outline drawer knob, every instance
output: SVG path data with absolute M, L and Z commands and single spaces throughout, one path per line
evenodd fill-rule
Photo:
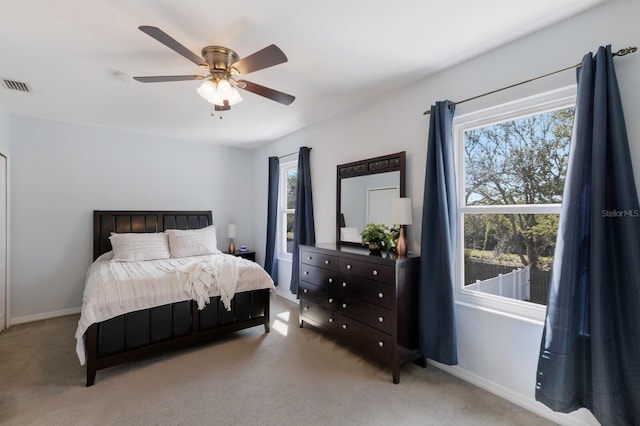
M 309 256 L 308 255 L 307 260 L 312 260 L 312 258 L 313 257 Z
M 334 319 L 333 318 L 329 318 L 328 321 L 329 323 L 333 323 L 334 321 Z
M 333 281 L 333 278 L 329 278 L 328 281 L 330 283 L 334 282 Z
M 346 282 L 343 282 L 342 285 L 343 288 L 346 288 L 347 284 Z
M 306 293 L 304 294 L 308 293 L 308 289 L 304 288 L 303 291 L 303 293 Z
M 304 311 L 308 311 L 310 308 L 310 306 L 306 306 L 305 308 L 304 306 Z
M 327 265 L 331 264 L 330 263 L 330 261 L 329 260 L 325 260 L 324 264 L 325 263 Z
M 346 309 L 347 308 L 347 304 L 345 303 L 343 303 L 342 306 L 343 309 Z
M 379 347 L 383 347 L 384 345 L 385 344 L 381 341 L 379 341 L 378 344 Z
M 333 303 L 334 302 L 333 298 L 329 298 L 328 301 L 328 303 Z
M 379 292 L 378 295 L 378 296 L 381 300 L 384 296 L 382 292 Z
M 352 265 L 348 264 L 346 265 L 346 269 L 350 270 L 352 267 Z
M 343 324 L 342 327 L 343 330 L 346 330 L 347 328 L 347 324 Z
M 304 271 L 305 276 L 306 275 L 309 275 L 309 271 Z
M 372 272 L 373 277 L 374 276 L 377 276 L 378 275 L 378 271 L 374 269 Z
M 384 322 L 384 319 L 381 315 L 378 319 L 379 322 L 382 323 Z

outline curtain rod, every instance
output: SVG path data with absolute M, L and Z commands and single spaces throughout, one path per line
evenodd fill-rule
M 295 151 L 297 152 L 294 152 L 277 157 L 279 158 L 279 159 L 290 156 L 296 154 L 300 153 L 298 152 L 300 151 Z M 312 148 L 309 148 L 309 150 L 312 150 Z
M 498 89 L 456 102 L 453 104 L 460 104 L 502 91 L 521 85 L 529 83 L 536 80 L 548 77 L 552 75 L 572 69 L 574 69 L 581 66 L 581 63 L 571 66 L 558 70 L 536 77 L 517 83 Z M 631 53 L 635 53 L 637 51 L 637 47 L 629 47 L 621 49 L 616 52 L 612 53 L 612 56 L 624 56 Z M 423 113 L 423 115 L 429 115 L 431 110 L 428 110 Z

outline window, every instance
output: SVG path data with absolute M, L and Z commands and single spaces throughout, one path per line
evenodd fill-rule
M 575 97 L 575 88 L 569 88 L 473 114 L 468 114 L 454 120 L 457 159 L 459 204 L 459 231 L 457 274 L 457 300 L 542 320 L 547 299 L 573 124 Z
M 279 241 L 278 245 L 281 258 L 291 260 L 293 251 L 294 224 L 296 197 L 297 175 L 297 161 L 280 164 L 280 171 L 279 200 L 279 223 L 278 225 Z

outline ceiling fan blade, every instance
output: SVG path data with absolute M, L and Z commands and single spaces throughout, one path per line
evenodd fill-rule
M 207 63 L 199 56 L 192 52 L 184 46 L 160 29 L 152 26 L 140 26 L 139 29 L 145 33 L 171 49 L 183 56 L 197 65 L 205 67 L 208 67 Z
M 282 50 L 275 45 L 272 44 L 230 65 L 242 74 L 245 75 L 255 71 L 263 69 L 289 61 Z
M 207 78 L 199 75 L 175 75 L 173 76 L 151 76 L 137 77 L 133 77 L 134 80 L 145 83 L 166 82 L 180 81 L 197 80 L 201 80 Z
M 287 105 L 291 104 L 295 99 L 295 97 L 291 95 L 263 86 L 250 82 L 246 80 L 238 80 L 238 87 L 248 91 L 267 98 L 273 100 L 282 104 Z

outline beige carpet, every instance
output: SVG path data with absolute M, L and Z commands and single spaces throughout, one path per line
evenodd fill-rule
M 297 306 L 276 296 L 272 300 L 272 332 L 264 335 L 262 326 L 243 331 L 213 343 L 98 372 L 95 386 L 84 388 L 85 370 L 78 364 L 73 337 L 78 319 L 75 315 L 14 326 L 0 334 L 0 423 L 12 425 L 303 425 L 547 425 L 552 423 L 431 366 L 424 369 L 412 364 L 402 369 L 400 385 L 393 385 L 391 373 L 361 358 L 324 337 L 311 327 L 298 328 Z

